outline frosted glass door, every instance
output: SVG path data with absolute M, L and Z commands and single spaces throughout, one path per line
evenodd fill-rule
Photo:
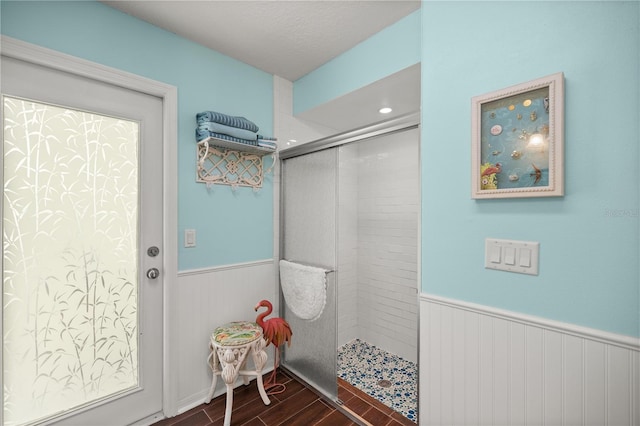
M 283 180 L 283 257 L 288 260 L 332 270 L 336 270 L 336 191 L 337 149 L 331 149 L 285 160 L 283 164 L 282 176 Z M 294 333 L 291 348 L 285 348 L 284 365 L 332 399 L 337 399 L 336 352 L 337 345 L 336 330 L 336 272 L 327 273 L 327 301 L 322 315 L 316 321 L 309 321 L 298 318 L 285 306 L 284 314 Z
M 137 386 L 138 380 L 137 297 L 137 259 L 131 255 L 137 244 L 138 176 L 137 167 L 138 123 L 13 98 L 4 97 L 4 185 L 3 246 L 4 352 L 5 420 L 7 424 L 20 423 L 71 408 Z M 94 135 L 84 132 L 86 128 L 94 129 Z
M 161 333 L 146 324 L 161 323 L 162 285 L 146 279 L 144 272 L 153 262 L 139 246 L 148 242 L 147 233 L 160 233 L 153 238 L 162 238 L 161 211 L 161 187 L 153 189 L 158 172 L 146 176 L 141 139 L 155 134 L 142 127 L 155 126 L 144 117 L 132 119 L 51 103 L 58 94 L 42 95 L 47 101 L 35 100 L 15 82 L 16 73 L 26 80 L 37 76 L 36 82 L 52 81 L 62 85 L 71 84 L 78 90 L 95 86 L 95 82 L 74 82 L 72 76 L 53 73 L 21 63 L 3 60 L 2 122 L 3 126 L 3 201 L 2 205 L 3 263 L 2 320 L 3 424 L 20 425 L 54 421 L 64 415 L 63 424 L 123 424 L 161 410 Z M 161 113 L 161 101 L 154 98 L 140 101 L 153 114 Z M 126 102 L 119 88 L 106 88 L 111 95 Z M 144 208 L 149 209 L 144 222 L 140 220 Z M 143 180 L 150 194 L 142 194 Z M 12 93 L 26 93 L 29 97 L 16 96 Z M 99 97 L 102 89 L 90 92 Z

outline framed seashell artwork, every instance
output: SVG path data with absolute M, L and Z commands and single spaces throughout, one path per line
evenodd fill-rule
M 564 76 L 562 72 L 478 96 L 472 97 L 472 183 L 471 194 L 473 199 L 494 198 L 549 197 L 564 196 Z

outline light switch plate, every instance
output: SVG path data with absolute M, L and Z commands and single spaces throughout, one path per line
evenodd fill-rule
M 185 248 L 194 247 L 196 246 L 196 233 L 195 229 L 185 229 L 184 232 L 184 246 Z
M 485 268 L 532 275 L 538 275 L 539 271 L 539 242 L 508 240 L 485 238 Z

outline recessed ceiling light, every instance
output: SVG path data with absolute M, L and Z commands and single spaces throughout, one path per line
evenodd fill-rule
M 384 107 L 380 109 L 379 108 L 379 113 L 383 114 L 387 114 L 391 112 L 392 112 L 392 108 L 388 107 Z

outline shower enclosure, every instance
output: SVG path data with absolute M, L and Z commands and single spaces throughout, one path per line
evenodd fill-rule
M 281 153 L 281 259 L 327 268 L 327 303 L 322 315 L 315 321 L 301 320 L 292 313 L 281 298 L 281 313 L 291 325 L 294 335 L 292 347 L 284 350 L 282 365 L 331 399 L 338 401 L 338 382 L 343 380 L 413 421 L 417 421 L 418 273 L 419 173 L 419 133 L 416 116 L 412 115 L 290 149 Z

